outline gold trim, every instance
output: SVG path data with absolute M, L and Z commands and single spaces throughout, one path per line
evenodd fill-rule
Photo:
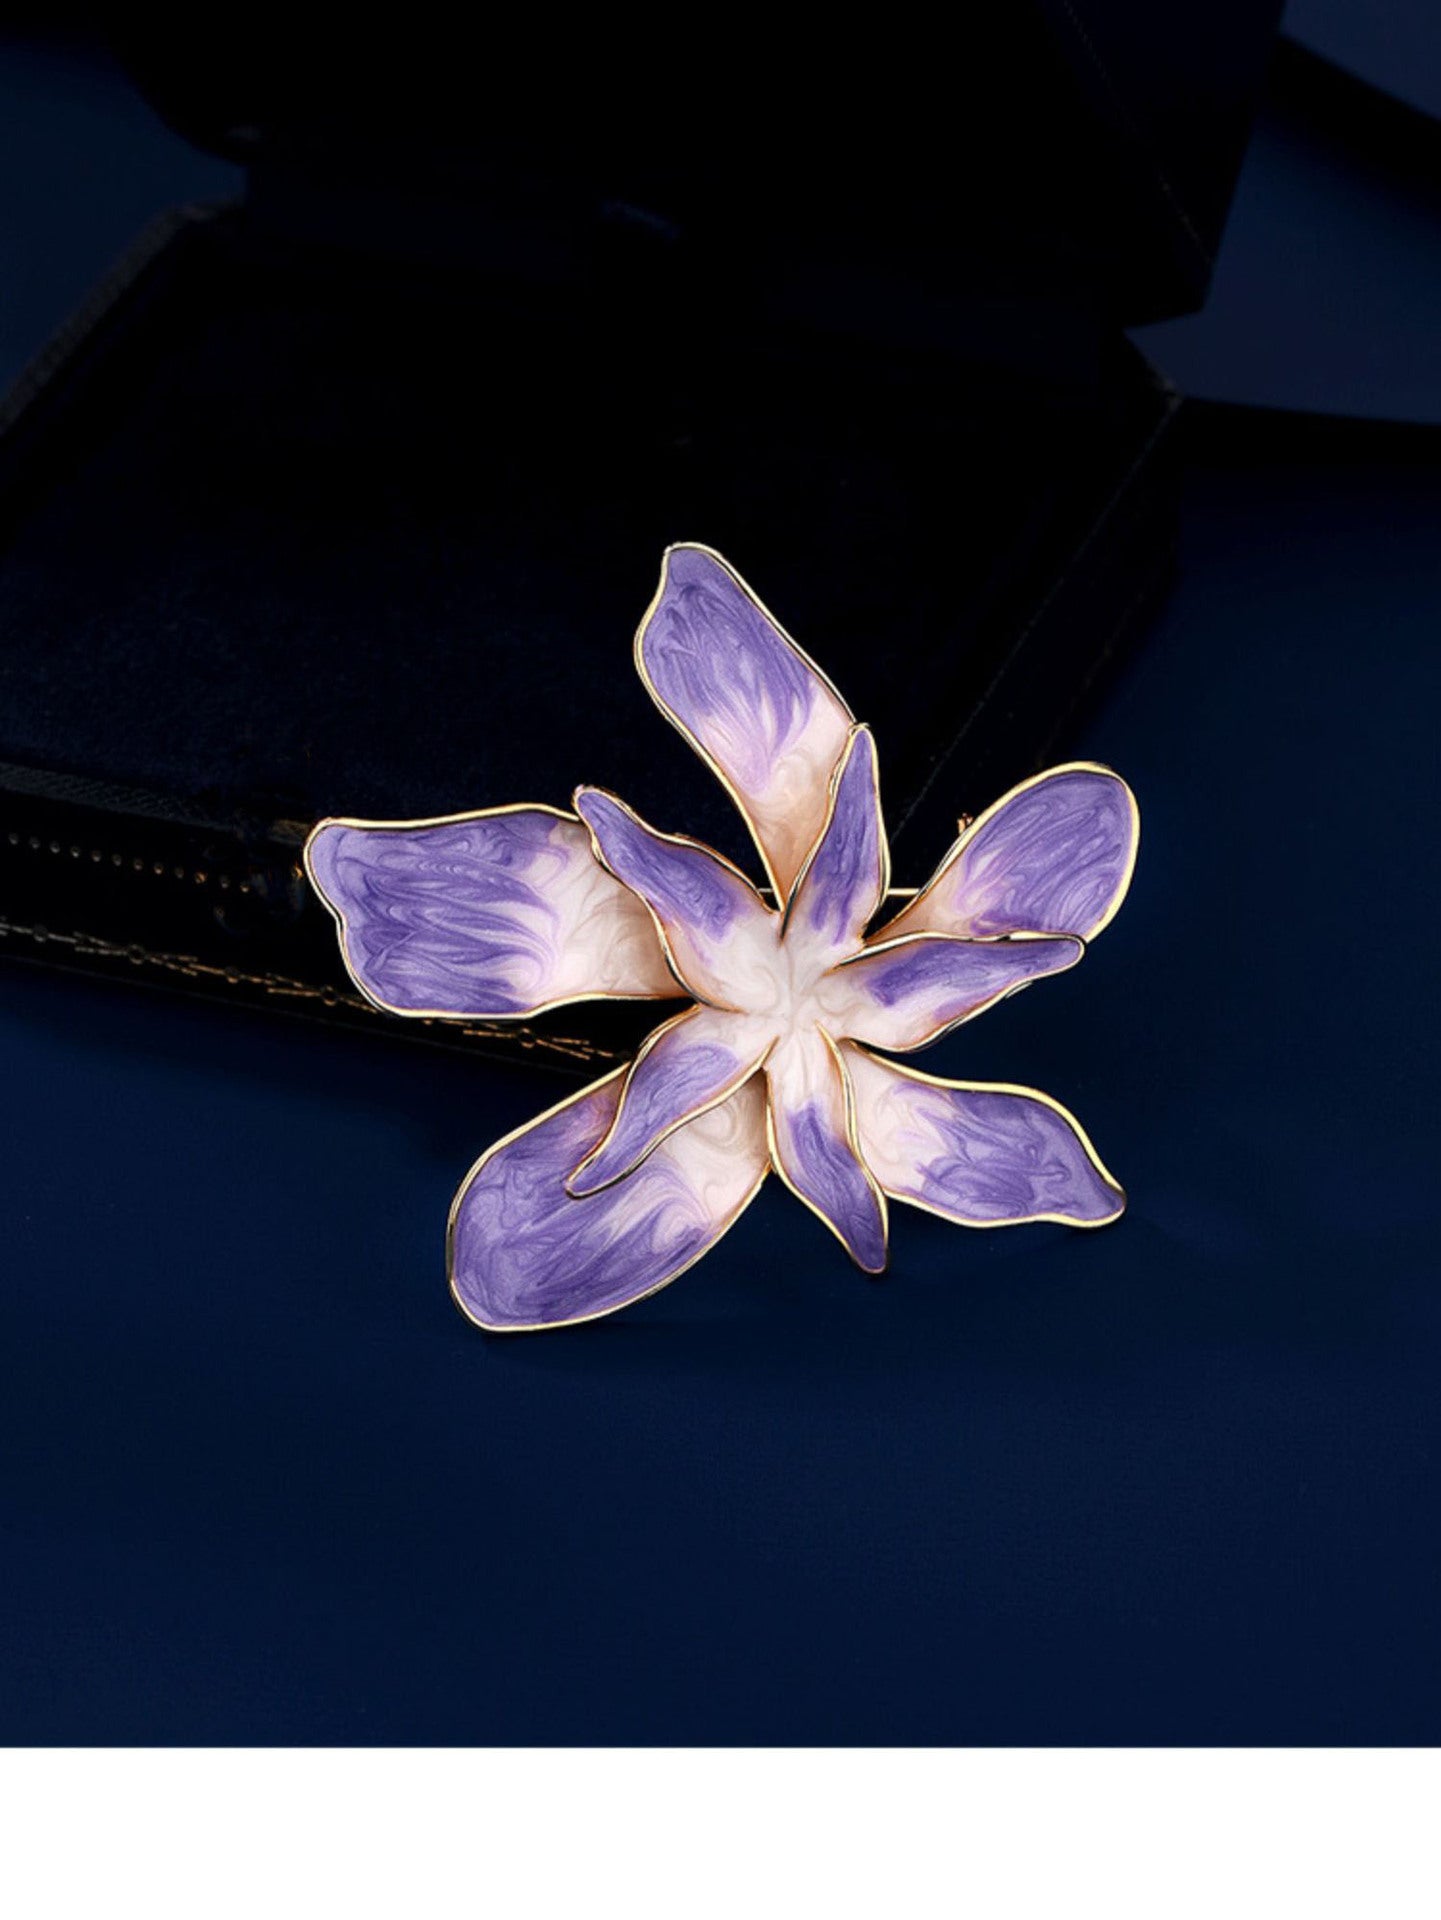
M 645 634 L 667 591 L 671 556 L 679 551 L 701 553 L 718 565 L 800 660 L 812 671 L 834 697 L 852 727 L 856 724 L 851 708 L 829 676 L 793 638 L 744 579 L 718 551 L 702 542 L 671 542 L 664 550 L 659 584 L 636 630 L 632 653 L 638 675 L 657 708 L 714 773 L 734 801 L 749 830 L 776 898 L 781 900 L 787 892 L 775 870 L 758 825 L 734 782 L 690 729 L 665 702 L 651 680 L 644 661 L 643 646 Z
M 864 737 L 870 749 L 871 788 L 878 828 L 879 869 L 875 901 L 861 923 L 861 930 L 851 937 L 859 938 L 890 891 L 891 861 L 889 842 L 880 795 L 878 753 L 874 736 L 868 724 L 856 723 L 850 730 L 845 747 L 829 779 L 826 811 L 816 837 L 799 870 L 787 897 L 782 915 L 780 932 L 783 940 L 789 927 L 792 911 L 834 820 L 842 782 L 859 741 Z
M 569 1107 L 604 1088 L 629 1069 L 623 1066 L 591 1083 L 511 1131 L 488 1147 L 469 1168 L 452 1200 L 447 1219 L 446 1240 L 447 1283 L 452 1300 L 468 1323 L 494 1335 L 556 1330 L 602 1319 L 639 1303 L 672 1284 L 709 1253 L 732 1228 L 754 1200 L 770 1170 L 768 1161 L 763 1161 L 758 1176 L 720 1232 L 685 1263 L 644 1292 L 600 1310 L 562 1320 L 498 1326 L 489 1325 L 472 1313 L 460 1296 L 456 1284 L 454 1253 L 456 1221 L 468 1190 L 485 1165 L 504 1148 Z
M 281 974 L 247 971 L 233 965 L 206 962 L 191 954 L 158 952 L 135 943 L 121 943 L 79 930 L 62 931 L 10 921 L 0 915 L 0 942 L 12 937 L 27 941 L 38 949 L 53 945 L 67 950 L 79 960 L 124 961 L 137 968 L 150 968 L 206 990 L 252 988 L 277 1001 L 317 1002 L 325 1008 L 369 1015 L 383 1011 L 342 988 L 319 985 Z M 591 1067 L 616 1059 L 615 1051 L 575 1035 L 541 1033 L 520 1023 L 502 1027 L 475 1020 L 454 1018 L 437 1023 L 449 1031 L 483 1043 L 500 1044 L 533 1053 L 549 1053 Z M 99 977 L 122 980 L 123 976 L 106 974 Z
M 952 1223 L 979 1230 L 1019 1225 L 1053 1223 L 1089 1230 L 1113 1224 L 1124 1212 L 1129 1201 L 1125 1189 L 1105 1165 L 1081 1122 L 1062 1103 L 1040 1090 L 1013 1083 L 952 1080 L 930 1074 L 897 1061 L 879 1057 L 868 1045 L 848 1039 L 844 1044 L 867 1056 L 874 1064 L 907 1079 L 946 1091 L 1007 1094 L 1033 1100 L 1055 1112 L 1069 1125 L 1102 1180 L 1121 1200 L 1115 1212 L 1097 1220 L 1050 1212 L 983 1221 L 966 1219 L 921 1200 L 886 1189 L 892 1198 Z
M 883 942 L 896 922 L 937 885 L 999 811 L 1022 794 L 1057 776 L 1081 772 L 1100 775 L 1116 781 L 1127 798 L 1131 820 L 1130 851 L 1125 873 L 1105 915 L 1088 931 L 1035 929 L 1027 931 L 1069 933 L 1089 943 L 1110 925 L 1125 900 L 1134 875 L 1140 844 L 1140 812 L 1134 793 L 1123 777 L 1102 762 L 1078 761 L 1061 763 L 1018 783 L 966 824 L 925 885 L 917 891 L 915 898 L 872 937 Z
M 645 1147 L 643 1151 L 620 1172 L 598 1186 L 575 1191 L 571 1183 L 602 1153 L 614 1134 L 622 1116 L 632 1080 L 641 1063 L 668 1034 L 699 1015 L 716 1010 L 696 1004 L 664 1022 L 647 1036 L 625 1070 L 625 1080 L 615 1114 L 601 1141 L 580 1161 L 564 1183 L 569 1196 L 574 1199 L 585 1199 L 606 1191 L 639 1169 L 659 1146 L 685 1125 L 722 1105 L 760 1069 L 776 1043 L 774 1037 L 763 1046 L 755 1059 L 744 1065 L 722 1091 L 674 1120 Z
M 602 991 L 565 995 L 509 1013 L 467 1013 L 454 1010 L 403 1008 L 389 1003 L 369 989 L 352 964 L 348 948 L 349 924 L 342 908 L 330 899 L 315 875 L 311 850 L 322 831 L 334 827 L 383 832 L 407 832 L 440 826 L 461 825 L 509 814 L 538 812 L 585 827 L 575 814 L 543 803 L 511 803 L 502 806 L 408 820 L 371 820 L 348 816 L 326 816 L 308 831 L 301 855 L 305 877 L 338 926 L 341 958 L 347 974 L 361 995 L 377 1010 L 403 1018 L 455 1021 L 477 1018 L 498 1022 L 521 1021 L 565 1007 L 601 1001 L 636 1003 L 662 1002 L 676 996 L 668 994 L 626 994 Z
M 258 872 L 257 864 L 237 865 L 222 870 L 218 861 L 207 868 L 195 867 L 169 859 L 156 859 L 153 849 L 145 856 L 64 836 L 10 829 L 5 832 L 5 845 L 12 851 L 49 857 L 66 856 L 78 862 L 87 856 L 92 865 L 133 872 L 137 875 L 188 882 L 202 886 L 216 886 L 222 891 L 229 891 L 233 883 L 238 894 L 252 893 L 251 879 L 236 877 Z

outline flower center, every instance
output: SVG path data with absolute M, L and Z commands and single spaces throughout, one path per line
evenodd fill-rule
M 733 955 L 737 963 L 732 978 L 735 1006 L 741 1014 L 764 1025 L 779 1039 L 820 1026 L 831 1026 L 845 999 L 844 985 L 832 978 L 832 968 L 853 949 L 838 951 L 806 937 L 781 937 L 779 913 L 769 914 L 765 940 L 747 944 L 747 951 Z

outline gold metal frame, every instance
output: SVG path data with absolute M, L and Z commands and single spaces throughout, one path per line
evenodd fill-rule
M 661 832 L 605 787 L 577 786 L 610 799 L 643 833 L 704 855 L 744 885 L 760 910 L 778 922 L 783 937 L 795 901 L 833 819 L 842 776 L 863 730 L 829 675 L 804 651 L 725 558 L 703 543 L 676 542 L 665 549 L 658 585 L 635 632 L 632 657 L 652 702 L 721 782 L 745 820 L 768 880 L 762 891 L 728 858 L 691 836 Z M 846 1140 L 879 1208 L 886 1254 L 875 1275 L 888 1269 L 891 1200 L 977 1230 L 1048 1222 L 1086 1229 L 1109 1225 L 1125 1211 L 1126 1194 L 1071 1111 L 1046 1093 L 1016 1084 L 945 1079 L 888 1058 L 868 1045 L 816 1027 L 841 1079 Z M 647 672 L 643 650 L 645 636 L 668 588 L 672 556 L 681 550 L 709 557 L 831 695 L 849 723 L 846 744 L 830 777 L 824 819 L 788 890 L 782 888 L 755 818 L 735 784 L 695 734 L 663 700 Z M 1131 884 L 1139 852 L 1140 816 L 1134 794 L 1122 777 L 1100 762 L 1064 762 L 1018 783 L 973 820 L 963 820 L 959 835 L 922 889 L 892 887 L 890 844 L 880 800 L 879 765 L 871 735 L 873 796 L 881 828 L 878 909 L 901 897 L 906 903 L 854 953 L 832 964 L 839 970 L 877 953 L 927 938 L 979 945 L 1069 937 L 1079 943 L 1073 966 L 1118 912 Z M 925 1201 L 889 1190 L 876 1178 L 861 1149 L 858 1103 L 847 1048 L 895 1075 L 945 1092 L 1019 1096 L 1049 1109 L 1068 1125 L 1097 1174 L 1119 1202 L 1114 1212 L 1096 1221 L 1058 1212 L 973 1221 Z M 979 939 L 925 929 L 892 934 L 891 928 L 946 876 L 983 829 L 1018 796 L 1059 775 L 1084 772 L 1114 779 L 1127 797 L 1132 838 L 1125 872 L 1103 917 L 1085 933 L 1031 930 Z M 446 1266 L 450 1295 L 466 1320 L 489 1333 L 530 1332 L 583 1324 L 615 1313 L 612 1306 L 558 1320 L 493 1327 L 477 1317 L 461 1297 L 456 1284 L 455 1241 L 460 1210 L 475 1180 L 497 1154 L 572 1106 L 621 1080 L 619 1101 L 603 1136 L 573 1170 L 577 1173 L 594 1161 L 614 1132 L 632 1076 L 660 1041 L 702 1008 L 742 1016 L 743 1010 L 712 1000 L 685 981 L 658 912 L 631 887 L 650 917 L 677 994 L 599 991 L 564 995 L 512 1013 L 482 1016 L 500 1028 L 564 1007 L 602 1001 L 661 1003 L 683 995 L 693 1002 L 649 1033 L 633 1059 L 589 1083 L 490 1144 L 471 1165 L 455 1192 L 447 1217 Z M 305 875 L 336 924 L 345 971 L 367 1004 L 399 1018 L 462 1021 L 479 1017 L 454 1010 L 396 1007 L 367 988 L 350 960 L 348 917 L 318 883 L 311 854 L 320 833 L 331 827 L 398 833 L 478 822 L 514 813 L 542 813 L 584 828 L 599 867 L 626 887 L 605 858 L 595 831 L 580 813 L 540 803 L 515 803 L 402 821 L 328 815 L 309 830 L 301 853 Z M 665 1129 L 624 1173 L 578 1199 L 594 1198 L 640 1170 L 654 1152 L 684 1126 L 723 1105 L 762 1073 L 766 1157 L 749 1189 L 711 1241 L 668 1276 L 620 1305 L 633 1305 L 671 1285 L 710 1251 L 747 1210 L 770 1172 L 846 1246 L 839 1228 L 786 1175 L 778 1148 L 770 1071 L 774 1040 L 724 1090 Z M 1007 988 L 929 1034 L 908 1052 L 924 1048 L 1035 981 L 1027 980 Z

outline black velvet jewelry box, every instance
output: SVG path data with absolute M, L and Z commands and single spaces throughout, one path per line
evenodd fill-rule
M 869 40 L 784 51 L 760 14 L 718 46 L 703 25 L 672 27 L 663 46 L 625 22 L 572 31 L 559 67 L 544 23 L 511 23 L 482 79 L 454 77 L 463 44 L 305 50 L 257 27 L 226 48 L 133 28 L 124 52 L 156 104 L 195 139 L 246 161 L 244 202 L 163 217 L 22 380 L 0 419 L 0 952 L 573 1063 L 624 1045 L 627 1026 L 580 1007 L 516 1029 L 385 1023 L 350 989 L 297 857 L 308 824 L 328 812 L 402 819 L 526 799 L 564 805 L 578 780 L 612 785 L 653 821 L 748 856 L 728 801 L 647 702 L 629 648 L 669 540 L 702 540 L 726 554 L 876 728 L 898 880 L 923 880 L 956 822 L 1065 749 L 1067 730 L 1145 620 L 1172 567 L 1171 429 L 1178 400 L 1121 330 L 1202 299 L 1275 9 L 1188 5 L 1155 35 L 1141 7 L 1038 0 L 973 33 L 965 74 L 948 69 L 901 18 Z

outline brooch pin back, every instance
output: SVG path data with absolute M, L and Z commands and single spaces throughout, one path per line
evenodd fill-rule
M 885 1268 L 892 1199 L 976 1228 L 1045 1220 L 1092 1228 L 1119 1218 L 1126 1198 L 1070 1112 L 1031 1088 L 938 1079 L 897 1061 L 1035 980 L 1073 967 L 1121 906 L 1135 863 L 1140 822 L 1131 789 L 1109 768 L 1074 762 L 1025 781 L 964 828 L 928 884 L 874 932 L 891 879 L 873 736 L 729 565 L 703 545 L 668 549 L 659 588 L 635 638 L 636 667 L 656 704 L 726 785 L 753 835 L 775 905 L 732 863 L 694 839 L 657 830 L 606 789 L 577 787 L 571 811 L 526 804 L 403 824 L 328 818 L 305 844 L 306 874 L 336 920 L 346 969 L 369 1001 L 398 1016 L 506 1020 L 593 998 L 684 1002 L 623 1066 L 490 1147 L 471 1168 L 453 1201 L 446 1244 L 451 1288 L 464 1314 L 488 1331 L 538 1330 L 605 1316 L 668 1285 L 721 1240 L 773 1170 L 870 1274 Z

